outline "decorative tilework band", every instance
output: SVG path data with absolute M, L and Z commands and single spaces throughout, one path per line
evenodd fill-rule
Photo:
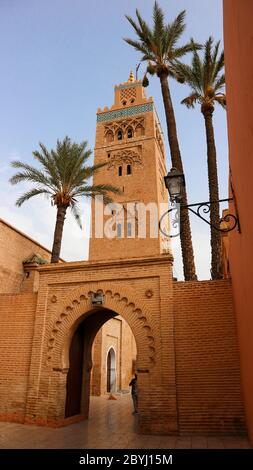
M 141 114 L 146 112 L 153 111 L 154 108 L 153 103 L 145 103 L 145 104 L 134 106 L 128 108 L 112 111 L 105 112 L 97 115 L 97 122 L 104 122 L 109 120 L 113 120 L 126 117 L 128 116 L 132 116 L 137 114 Z

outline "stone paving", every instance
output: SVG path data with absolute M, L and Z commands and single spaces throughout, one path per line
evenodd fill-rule
M 90 419 L 79 423 L 56 429 L 44 427 L 11 423 L 6 423 L 0 422 L 0 449 L 36 449 L 40 448 L 73 449 L 104 449 L 108 448 L 113 449 L 160 449 L 185 449 L 192 448 L 197 449 L 204 448 L 213 449 L 228 448 L 226 449 L 238 448 L 249 449 L 251 447 L 246 437 L 236 436 L 205 436 L 201 435 L 173 436 L 149 436 L 137 434 L 137 425 L 138 415 L 132 415 L 132 405 L 131 396 L 129 395 L 117 395 L 117 400 L 108 400 L 107 396 L 99 397 L 92 397 L 90 411 Z

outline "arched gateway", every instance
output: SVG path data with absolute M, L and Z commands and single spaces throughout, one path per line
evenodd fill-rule
M 32 360 L 26 412 L 26 421 L 55 426 L 63 425 L 77 420 L 89 418 L 90 374 L 92 366 L 91 354 L 92 344 L 98 331 L 104 323 L 119 314 L 127 321 L 135 337 L 137 348 L 137 366 L 139 389 L 140 424 L 144 432 L 155 432 L 154 428 L 159 422 L 159 413 L 164 425 L 164 432 L 175 430 L 176 417 L 175 394 L 173 392 L 173 413 L 170 412 L 170 419 L 165 420 L 164 411 L 165 400 L 170 410 L 168 390 L 166 386 L 166 373 L 161 373 L 163 356 L 166 352 L 161 353 L 161 332 L 157 333 L 157 326 L 161 321 L 158 311 L 156 319 L 153 311 L 141 298 L 151 299 L 160 297 L 159 293 L 146 288 L 138 300 L 135 290 L 129 286 L 125 288 L 123 283 L 105 281 L 86 283 L 73 288 L 67 283 L 52 287 L 52 277 L 62 279 L 64 271 L 71 280 L 73 273 L 69 266 L 46 266 L 40 269 L 41 283 L 46 282 L 48 295 L 37 308 Z M 76 265 L 76 270 L 83 279 L 89 270 L 91 265 L 83 263 L 82 267 Z M 102 293 L 103 305 L 92 306 L 92 296 L 96 293 Z M 152 284 L 150 276 L 146 279 L 142 276 L 134 280 L 136 286 L 147 282 Z M 174 366 L 170 371 L 170 381 L 175 380 Z M 73 366 L 79 369 L 77 374 L 72 370 Z M 159 408 L 163 402 L 163 411 L 159 412 Z M 43 320 L 44 316 L 44 328 L 41 327 Z M 168 264 L 164 266 L 168 272 Z M 121 266 L 124 272 L 124 262 Z M 144 268 L 139 265 L 139 271 Z M 132 263 L 136 266 L 136 260 Z

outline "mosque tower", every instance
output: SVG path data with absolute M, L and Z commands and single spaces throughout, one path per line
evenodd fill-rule
M 94 184 L 112 184 L 121 189 L 121 194 L 113 196 L 113 201 L 120 204 L 121 210 L 107 210 L 104 216 L 93 200 L 92 205 L 92 224 L 89 256 L 90 260 L 120 259 L 140 257 L 152 257 L 168 251 L 168 238 L 164 240 L 158 229 L 158 221 L 161 215 L 160 204 L 164 202 L 164 207 L 167 207 L 168 200 L 163 178 L 166 173 L 165 151 L 161 126 L 158 118 L 153 99 L 145 97 L 145 91 L 140 80 L 136 80 L 131 71 L 127 82 L 115 86 L 114 103 L 110 108 L 98 109 L 97 114 L 96 139 L 94 152 L 95 156 L 94 164 L 104 162 L 108 164 L 94 175 Z M 113 238 L 109 238 L 103 234 L 100 226 L 103 217 L 103 223 L 115 219 L 115 223 L 111 222 L 113 230 Z M 141 202 L 150 209 L 146 211 L 146 219 L 139 210 Z

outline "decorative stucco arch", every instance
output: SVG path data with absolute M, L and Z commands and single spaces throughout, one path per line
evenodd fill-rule
M 42 349 L 42 360 L 37 391 L 35 422 L 44 422 L 49 425 L 61 425 L 65 423 L 65 407 L 67 396 L 67 380 L 69 368 L 69 352 L 73 336 L 81 324 L 85 323 L 88 329 L 86 334 L 83 370 L 83 389 L 82 408 L 80 419 L 87 418 L 89 410 L 90 374 L 92 363 L 91 353 L 93 340 L 98 330 L 106 321 L 115 316 L 120 315 L 127 321 L 135 338 L 137 349 L 137 371 L 139 375 L 140 390 L 145 390 L 150 387 L 149 383 L 155 380 L 150 378 L 156 369 L 154 366 L 158 357 L 160 347 L 157 348 L 152 315 L 145 303 L 136 299 L 135 290 L 128 286 L 126 290 L 122 285 L 105 281 L 99 282 L 89 282 L 80 284 L 76 287 L 66 289 L 66 295 L 60 299 L 54 294 L 49 300 L 46 316 L 47 317 Z M 92 294 L 98 292 L 102 293 L 104 297 L 103 305 L 94 308 L 91 301 Z M 31 415 L 34 407 L 34 398 L 28 399 L 27 414 Z
M 151 315 L 148 311 L 147 306 L 140 302 L 135 300 L 134 290 L 128 288 L 126 292 L 121 286 L 114 284 L 113 287 L 104 283 L 97 283 L 92 285 L 88 284 L 78 287 L 71 291 L 60 303 L 55 316 L 55 320 L 53 324 L 47 332 L 46 351 L 46 358 L 47 366 L 54 370 L 64 370 L 68 369 L 68 360 L 69 348 L 74 332 L 80 323 L 93 313 L 99 310 L 102 316 L 104 311 L 111 311 L 123 317 L 128 323 L 134 335 L 136 341 L 138 357 L 137 366 L 138 370 L 144 370 L 148 371 L 155 363 L 156 357 L 155 337 L 152 330 Z M 101 292 L 104 296 L 104 302 L 102 307 L 98 308 L 91 305 L 91 295 L 96 292 Z

